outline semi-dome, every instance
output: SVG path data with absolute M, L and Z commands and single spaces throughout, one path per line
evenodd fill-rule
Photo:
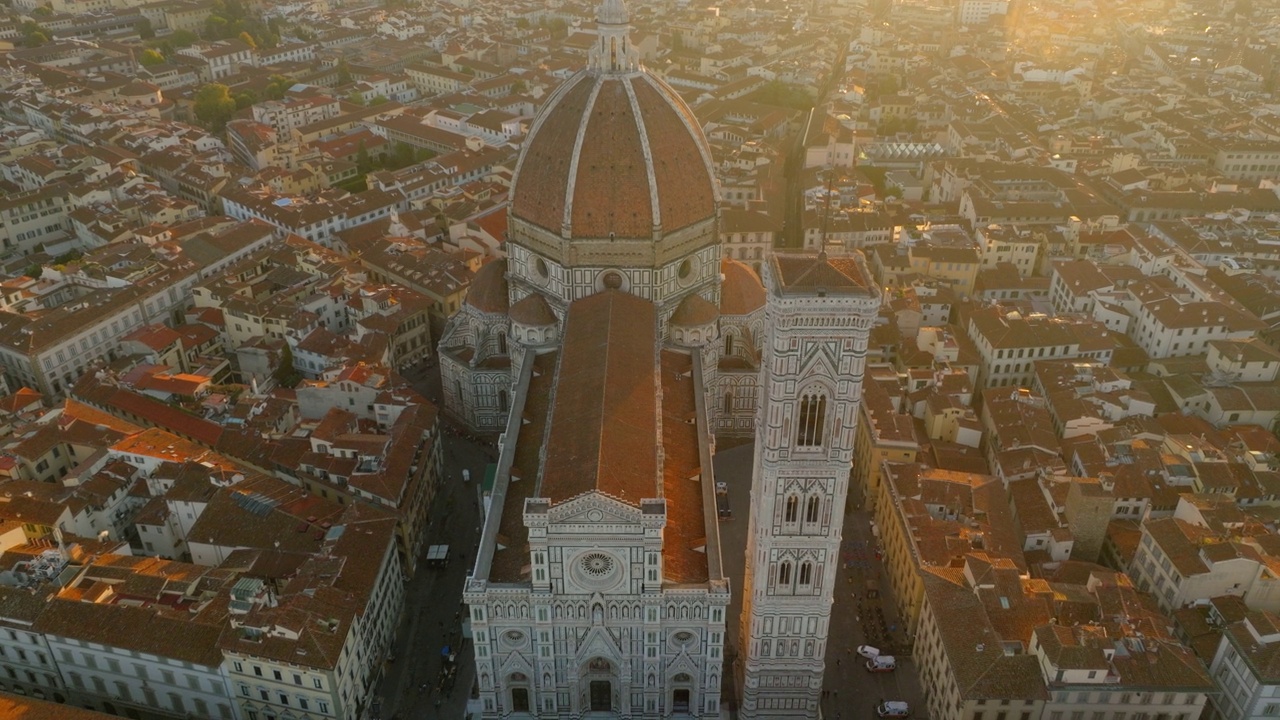
M 504 259 L 497 259 L 483 266 L 475 275 L 468 289 L 465 303 L 481 312 L 499 314 L 506 314 L 509 305 L 508 286 L 506 275 L 508 262 Z
M 764 288 L 758 275 L 748 265 L 729 258 L 722 258 L 721 265 L 722 282 L 721 289 L 720 312 L 724 315 L 747 315 L 762 307 L 766 299 Z
M 554 325 L 557 321 L 556 316 L 543 296 L 537 293 L 533 293 L 518 301 L 510 309 L 509 316 L 512 322 L 529 326 L 541 326 Z
M 700 296 L 694 294 L 686 297 L 677 307 L 670 319 L 671 326 L 692 327 L 707 325 L 716 322 L 719 318 L 719 312 L 713 304 Z
M 630 44 L 628 16 L 623 0 L 605 0 L 598 10 L 599 39 L 591 49 L 589 65 L 554 92 L 530 127 L 515 174 L 510 213 L 515 224 L 525 221 L 559 237 L 574 239 L 650 239 L 715 217 L 717 196 L 709 149 L 697 119 L 673 89 L 641 68 L 638 51 Z

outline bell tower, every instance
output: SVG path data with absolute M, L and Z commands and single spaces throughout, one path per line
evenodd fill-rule
M 741 713 L 744 718 L 818 718 L 835 575 L 860 402 L 868 336 L 879 307 L 879 295 L 861 256 L 829 259 L 824 255 L 774 255 L 764 267 L 766 302 L 759 400 L 755 422 L 755 448 L 738 667 L 742 691 Z

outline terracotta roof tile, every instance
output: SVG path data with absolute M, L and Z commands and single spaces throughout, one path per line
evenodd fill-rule
M 506 313 L 508 309 L 508 284 L 506 279 L 507 259 L 499 259 L 490 262 L 482 267 L 475 275 L 468 289 L 466 303 L 480 311 L 490 313 Z
M 724 315 L 746 315 L 764 306 L 765 300 L 765 292 L 759 276 L 748 265 L 726 257 L 721 260 L 721 272 L 724 278 L 721 287 L 720 313 Z
M 719 317 L 719 312 L 713 304 L 696 294 L 691 294 L 682 300 L 670 318 L 670 324 L 685 327 L 701 326 L 715 322 Z
M 785 290 L 810 290 L 825 289 L 829 291 L 868 291 L 872 284 L 862 262 L 852 257 L 829 258 L 824 256 L 804 255 L 799 254 L 789 255 L 778 254 L 773 256 L 779 272 L 779 280 Z
M 663 577 L 675 583 L 704 583 L 710 578 L 705 548 L 707 532 L 703 503 L 697 425 L 689 422 L 696 412 L 694 383 L 691 376 L 693 361 L 690 355 L 672 351 L 663 351 L 661 355 L 662 400 L 663 496 L 666 500 L 667 524 L 663 534 Z
M 510 310 L 509 317 L 514 322 L 530 326 L 544 326 L 554 324 L 556 320 L 556 316 L 543 296 L 537 293 L 533 293 L 514 304 Z
M 643 238 L 652 236 L 654 222 L 646 160 L 636 118 L 623 80 L 611 79 L 602 83 L 590 112 L 580 151 L 573 191 L 571 229 L 576 237 L 606 237 L 612 234 L 625 238 Z
M 638 506 L 640 499 L 657 497 L 657 388 L 655 308 L 652 303 L 622 291 L 610 290 L 571 303 L 567 314 L 563 356 L 557 370 L 555 395 L 540 494 L 557 503 L 596 489 L 618 499 Z
M 577 136 L 580 118 L 587 110 L 592 84 L 584 74 L 566 84 L 558 101 L 554 95 L 549 102 L 550 109 L 542 119 L 541 125 L 534 128 L 527 142 L 525 153 L 520 162 L 515 186 L 512 193 L 511 214 L 540 226 L 557 234 L 561 232 L 574 144 Z
M 701 157 L 701 127 L 687 107 L 672 90 L 650 76 L 645 76 L 645 81 L 638 80 L 632 83 L 645 122 L 658 190 L 660 219 L 664 232 L 669 232 L 711 217 L 715 211 L 714 181 Z

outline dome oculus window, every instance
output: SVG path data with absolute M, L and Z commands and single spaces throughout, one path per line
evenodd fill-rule
M 549 276 L 549 272 L 547 264 L 541 257 L 535 259 L 534 269 L 539 278 L 546 280 Z
M 680 280 L 686 280 L 693 274 L 693 264 L 691 259 L 685 258 L 678 267 L 677 273 Z

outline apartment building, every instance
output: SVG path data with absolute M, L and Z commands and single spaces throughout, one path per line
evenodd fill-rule
M 1057 435 L 1064 440 L 1109 429 L 1125 418 L 1135 416 L 1151 416 L 1155 414 L 1155 402 L 1150 393 L 1135 386 L 1129 376 L 1102 363 L 1079 360 L 1036 361 L 1035 374 L 1032 391 L 1044 399 Z
M 20 314 L 0 311 L 0 367 L 13 387 L 32 387 L 51 399 L 64 397 L 84 372 L 96 359 L 114 360 L 120 353 L 120 339 L 132 331 L 147 324 L 175 322 L 177 314 L 186 306 L 189 288 L 197 281 L 194 269 L 190 264 L 165 267 L 159 272 L 141 277 L 121 278 L 123 285 L 112 282 L 111 286 L 92 289 L 50 311 Z
M 40 188 L 7 195 L 0 199 L 0 254 L 7 255 L 12 252 L 27 255 L 47 244 L 56 244 L 68 238 L 69 221 L 67 215 L 72 208 L 64 185 L 57 183 Z
M 1280 655 L 1280 617 L 1270 612 L 1252 611 L 1240 620 L 1225 626 L 1208 669 L 1219 691 L 1210 706 L 1211 712 L 1208 716 L 1214 720 L 1262 720 L 1280 714 Z
M 1176 286 L 1171 280 L 1161 277 L 1130 285 L 1122 296 L 1115 298 L 1116 303 L 1133 320 L 1124 332 L 1152 358 L 1181 357 L 1206 353 L 1210 342 L 1217 340 L 1245 340 L 1266 329 L 1267 325 L 1247 311 L 1220 301 L 1199 298 L 1196 293 Z M 1100 310 L 1095 308 L 1095 318 L 1102 319 Z
M 404 602 L 404 583 L 394 539 L 396 521 L 373 507 L 349 506 L 337 523 L 316 531 L 329 553 L 313 555 L 298 568 L 296 578 L 280 596 L 271 598 L 263 580 L 242 579 L 232 590 L 231 621 L 224 626 L 215 647 L 222 652 L 227 683 L 241 718 L 252 720 L 295 717 L 328 717 L 351 720 L 367 717 L 374 700 L 375 684 L 392 642 Z
M 341 105 L 339 100 L 324 94 L 312 94 L 300 96 L 293 96 L 278 100 L 271 100 L 255 103 L 251 108 L 253 120 L 274 129 L 277 142 L 288 142 L 292 140 L 294 131 L 308 125 L 334 119 L 341 114 Z
M 875 524 L 879 528 L 885 568 L 905 631 L 910 635 L 918 635 L 926 587 L 930 574 L 963 562 L 965 555 L 975 548 L 986 549 L 1014 559 L 1015 564 L 1024 564 L 1021 546 L 1003 487 L 997 478 L 988 475 L 944 470 L 917 463 L 884 463 L 879 499 L 874 506 Z M 943 538 L 954 538 L 955 542 L 939 542 Z
M 865 378 L 860 418 L 855 439 L 854 462 L 852 469 L 853 492 L 862 492 L 856 501 L 871 509 L 881 497 L 880 486 L 882 469 L 885 463 L 909 463 L 916 462 L 920 447 L 915 430 L 914 419 L 908 411 L 908 399 L 896 372 L 889 369 L 871 369 Z
M 1144 520 L 1140 542 L 1128 571 L 1138 588 L 1150 591 L 1165 612 L 1176 610 L 1196 601 L 1227 595 L 1239 596 L 1250 609 L 1277 612 L 1280 608 L 1280 576 L 1274 571 L 1267 531 L 1255 524 L 1251 526 L 1230 503 L 1197 500 L 1184 495 L 1179 500 L 1173 516 Z
M 1042 717 L 1043 708 L 1050 697 L 1035 656 L 1026 652 L 1024 638 L 1017 635 L 1017 628 L 1031 628 L 1050 620 L 1049 604 L 1025 582 L 1013 561 L 976 551 L 964 556 L 961 567 L 931 567 L 923 570 L 923 598 L 913 654 L 927 698 L 927 714 L 934 720 L 981 720 L 1004 713 L 1006 720 L 1035 720 Z
M 1002 263 L 1007 263 L 1015 267 L 1021 277 L 1028 277 L 1036 271 L 1040 262 L 1040 255 L 1048 244 L 1046 233 L 1042 228 L 1027 228 L 1014 225 L 993 225 L 975 229 L 974 236 L 977 243 L 982 269 L 993 269 Z
M 1110 362 L 1113 346 L 1105 328 L 1098 323 L 1059 317 L 1050 317 L 1035 313 L 1025 316 L 1016 311 L 1006 311 L 997 306 L 976 308 L 970 315 L 967 330 L 979 354 L 981 363 L 976 385 L 982 389 L 994 387 L 1030 387 L 1033 381 L 1035 361 L 1041 359 L 1090 359 L 1105 363 Z
M 87 591 L 91 583 L 71 586 L 49 602 L 31 627 L 45 636 L 70 703 L 108 713 L 150 718 L 195 716 L 220 720 L 234 719 L 227 683 L 221 671 L 222 657 L 215 644 L 221 627 L 196 617 L 178 617 L 151 607 L 140 607 L 125 603 L 133 593 L 116 591 L 109 582 L 96 587 L 88 598 L 75 597 L 74 588 Z M 196 603 L 195 586 L 190 587 L 191 594 L 178 593 L 183 612 Z M 86 571 L 87 578 L 97 574 L 91 565 Z

